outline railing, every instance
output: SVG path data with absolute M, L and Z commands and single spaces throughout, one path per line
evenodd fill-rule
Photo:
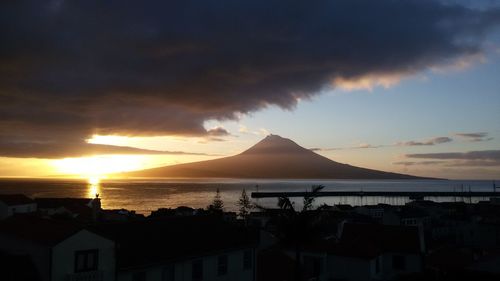
M 66 275 L 66 281 L 102 281 L 104 280 L 103 275 L 103 271 L 90 271 L 86 272 L 83 272 L 71 274 Z

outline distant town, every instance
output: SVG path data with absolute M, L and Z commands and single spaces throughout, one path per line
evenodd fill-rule
M 160 208 L 146 216 L 126 209 L 112 210 L 102 209 L 98 195 L 94 198 L 31 198 L 22 194 L 0 194 L 0 280 L 81 281 L 210 280 L 307 281 L 360 280 L 500 280 L 500 198 L 494 197 L 477 203 L 455 202 L 435 202 L 419 198 L 403 205 L 376 204 L 363 206 L 314 204 L 316 198 L 321 195 L 323 186 L 313 186 L 310 192 L 303 193 L 303 204 L 298 208 L 288 197 L 279 197 L 276 208 L 267 208 L 254 204 L 244 189 L 237 204 L 238 212 L 227 212 L 219 190 L 215 191 L 213 200 L 206 208 L 196 209 L 185 206 L 174 208 Z

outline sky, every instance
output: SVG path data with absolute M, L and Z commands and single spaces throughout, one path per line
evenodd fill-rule
M 335 161 L 368 168 L 430 177 L 480 179 L 500 179 L 500 1 L 430 0 L 279 1 L 275 0 L 238 1 L 109 1 L 19 0 L 0 3 L 0 168 L 2 177 L 91 176 L 216 158 L 240 153 L 271 133 L 280 135 Z

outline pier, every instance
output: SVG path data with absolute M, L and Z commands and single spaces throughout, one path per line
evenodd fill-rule
M 500 192 L 488 191 L 322 191 L 316 194 L 317 197 L 403 197 L 414 198 L 437 197 L 461 197 L 465 198 L 476 197 L 484 197 L 482 198 L 500 196 Z M 297 197 L 302 197 L 312 194 L 309 192 L 252 192 L 250 197 L 254 198 Z

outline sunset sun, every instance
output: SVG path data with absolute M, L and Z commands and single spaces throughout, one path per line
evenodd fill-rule
M 54 160 L 53 164 L 59 173 L 66 174 L 89 179 L 91 184 L 97 184 L 99 178 L 103 178 L 109 174 L 135 170 L 143 168 L 144 156 L 118 155 L 101 155 L 103 156 L 98 156 L 75 158 L 66 158 L 58 160 Z

